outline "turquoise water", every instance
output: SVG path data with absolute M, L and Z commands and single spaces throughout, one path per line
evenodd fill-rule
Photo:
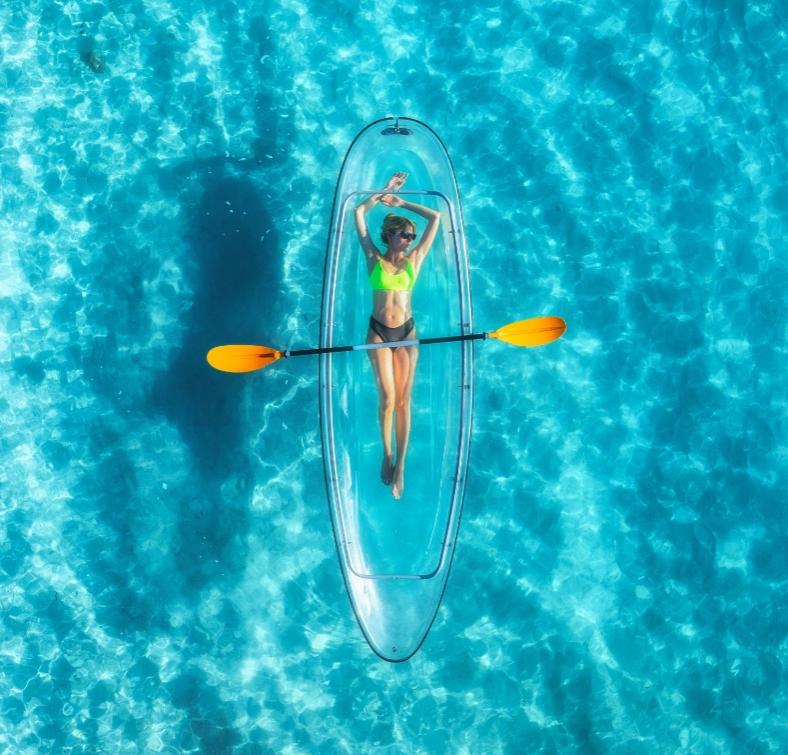
M 0 198 L 1 490 L 2 494 L 0 736 L 3 750 L 24 753 L 773 752 L 786 745 L 786 288 L 786 16 L 780 3 L 438 3 L 268 3 L 138 0 L 120 3 L 13 1 L 0 7 Z M 372 655 L 355 623 L 338 568 L 324 494 L 314 361 L 292 360 L 246 378 L 211 373 L 203 361 L 207 347 L 235 341 L 299 348 L 317 343 L 325 236 L 338 167 L 353 135 L 368 122 L 389 112 L 420 117 L 439 132 L 453 157 L 464 202 L 477 327 L 485 330 L 538 313 L 564 316 L 570 327 L 563 341 L 533 352 L 488 342 L 477 349 L 473 454 L 460 541 L 443 604 L 423 649 L 407 664 L 389 666 Z

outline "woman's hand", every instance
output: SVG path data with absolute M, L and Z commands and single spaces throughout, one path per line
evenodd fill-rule
M 408 176 L 407 172 L 398 172 L 393 174 L 387 183 L 384 190 L 397 191 L 403 186 Z M 403 203 L 396 197 L 385 193 L 377 196 L 378 201 L 391 206 L 399 206 Z M 399 201 L 394 202 L 395 199 Z
M 385 186 L 385 190 L 398 191 L 404 184 L 408 176 L 407 172 L 398 172 L 393 174 Z
M 388 194 L 386 195 L 381 195 L 380 202 L 389 206 L 395 207 L 399 207 L 404 204 L 403 200 L 399 197 L 395 195 Z

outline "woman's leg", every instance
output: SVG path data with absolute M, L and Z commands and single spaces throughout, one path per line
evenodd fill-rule
M 379 396 L 379 421 L 383 450 L 383 459 L 381 469 L 381 479 L 385 485 L 391 484 L 393 473 L 392 451 L 391 442 L 393 419 L 396 397 L 393 364 L 392 351 L 389 347 L 368 352 L 374 374 Z M 381 343 L 382 339 L 370 329 L 367 335 L 367 343 Z
M 411 427 L 411 397 L 416 365 L 418 360 L 418 347 L 400 347 L 395 350 L 393 356 L 393 366 L 395 389 L 397 457 L 392 478 L 392 495 L 399 500 L 404 490 L 404 478 L 405 464 Z M 416 337 L 409 333 L 408 338 Z

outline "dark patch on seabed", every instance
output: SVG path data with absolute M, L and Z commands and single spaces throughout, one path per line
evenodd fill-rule
M 242 437 L 241 396 L 247 377 L 223 375 L 207 366 L 205 355 L 211 347 L 224 343 L 257 343 L 262 324 L 275 315 L 280 285 L 279 259 L 276 234 L 271 230 L 271 221 L 251 181 L 219 176 L 206 187 L 202 200 L 193 212 L 190 235 L 192 264 L 189 273 L 195 301 L 185 316 L 185 338 L 179 351 L 155 385 L 152 395 L 153 405 L 175 423 L 194 456 L 201 476 L 206 480 L 220 481 L 237 468 L 239 445 Z
M 211 347 L 226 343 L 258 343 L 265 322 L 277 317 L 281 266 L 277 235 L 272 229 L 272 219 L 251 179 L 231 176 L 222 164 L 203 174 L 203 196 L 189 214 L 189 266 L 186 272 L 195 298 L 184 318 L 185 332 L 183 343 L 165 372 L 158 377 L 151 392 L 150 408 L 173 421 L 192 455 L 198 477 L 192 490 L 198 498 L 183 497 L 179 519 L 178 565 L 186 582 L 196 589 L 221 572 L 232 573 L 244 558 L 243 549 L 236 547 L 238 533 L 245 531 L 248 518 L 247 504 L 252 483 L 243 417 L 243 392 L 250 376 L 220 374 L 209 367 L 204 357 Z M 232 495 L 223 495 L 222 488 L 230 477 L 235 479 Z M 178 175 L 194 174 L 193 166 L 181 166 Z

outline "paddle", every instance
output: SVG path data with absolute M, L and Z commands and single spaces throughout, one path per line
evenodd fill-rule
M 532 347 L 544 345 L 561 337 L 567 328 L 564 319 L 553 316 L 543 316 L 509 323 L 495 331 L 463 335 L 428 338 L 390 342 L 284 351 L 277 350 L 271 347 L 255 345 L 225 345 L 212 348 L 207 355 L 207 361 L 214 368 L 225 372 L 240 373 L 253 371 L 264 368 L 282 358 L 362 350 L 371 350 L 399 346 L 410 346 L 492 338 L 517 346 Z

